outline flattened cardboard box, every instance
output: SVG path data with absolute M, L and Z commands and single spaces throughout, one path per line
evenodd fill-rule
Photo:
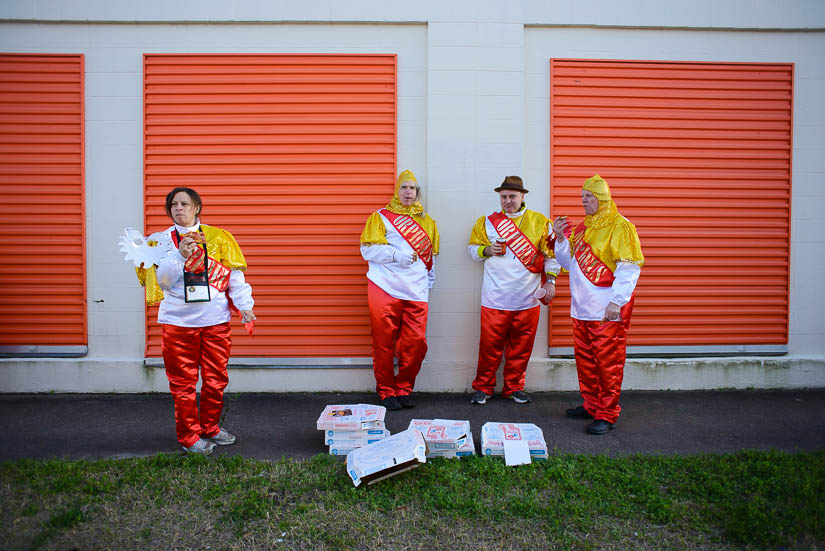
M 547 446 L 541 429 L 533 423 L 511 423 L 487 422 L 482 426 L 481 446 L 483 455 L 504 455 L 504 440 L 522 440 L 527 442 L 531 457 L 535 458 L 544 459 L 548 458 Z
M 435 450 L 450 450 L 454 451 L 465 445 L 470 433 L 470 423 L 466 420 L 432 419 L 412 419 L 408 428 L 414 428 L 420 430 L 423 434 L 429 450 L 431 452 Z
M 357 449 L 363 446 L 358 445 L 354 447 L 345 447 L 339 446 L 331 445 L 328 447 L 330 455 L 341 456 L 345 456 Z M 375 442 L 380 441 L 376 440 Z
M 382 438 L 374 438 L 362 440 L 339 440 L 329 439 L 327 443 L 330 455 L 347 455 L 355 449 L 383 440 L 385 438 L 381 437 Z
M 327 405 L 315 424 L 318 430 L 360 430 L 383 429 L 386 410 L 383 406 L 379 406 L 367 404 L 350 404 L 346 405 Z
M 377 442 L 355 449 L 347 455 L 347 472 L 356 487 L 365 482 L 371 484 L 416 467 L 426 462 L 427 447 L 422 433 L 415 429 L 408 429 Z
M 452 458 L 457 458 L 475 455 L 475 448 L 472 433 L 469 433 L 466 441 L 463 446 L 455 450 L 433 450 L 428 448 L 427 458 L 443 457 Z
M 348 447 L 352 449 L 368 444 L 372 443 L 390 436 L 389 430 L 381 430 L 374 434 L 367 434 L 374 431 L 354 431 L 350 433 L 343 433 L 339 431 L 335 436 L 326 436 L 325 443 L 330 446 L 334 445 L 343 448 Z
M 325 431 L 325 439 L 352 439 L 375 438 L 384 438 L 390 435 L 390 431 L 382 428 L 381 429 L 347 430 L 335 430 L 333 429 Z

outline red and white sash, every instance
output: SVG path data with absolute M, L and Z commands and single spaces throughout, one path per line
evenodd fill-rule
M 433 265 L 433 257 L 432 244 L 430 238 L 424 229 L 411 216 L 394 213 L 386 209 L 381 209 L 379 212 L 389 220 L 393 226 L 405 240 L 411 246 L 418 256 L 424 263 L 428 271 L 432 269 Z
M 582 221 L 576 228 L 573 238 L 573 253 L 582 272 L 589 281 L 595 285 L 601 287 L 611 287 L 615 278 L 613 273 L 607 265 L 603 262 L 594 254 L 590 245 L 584 241 L 584 235 L 587 228 Z
M 208 280 L 209 284 L 220 292 L 225 292 L 228 288 L 231 270 L 212 257 L 208 257 Z M 204 263 L 203 259 L 206 254 L 203 246 L 199 246 L 195 250 L 187 259 L 184 265 L 184 269 L 192 273 L 201 273 L 204 269 Z M 172 238 L 175 246 L 179 246 L 177 232 L 173 231 Z
M 542 284 L 544 283 L 546 276 L 544 269 L 544 256 L 510 218 L 506 216 L 503 212 L 499 211 L 487 217 L 501 238 L 506 239 L 506 244 L 528 271 L 542 275 Z

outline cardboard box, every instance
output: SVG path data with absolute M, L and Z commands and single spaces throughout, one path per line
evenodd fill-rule
M 325 444 L 330 446 L 347 447 L 354 448 L 375 442 L 390 436 L 389 430 L 381 430 L 376 434 L 368 434 L 368 431 L 353 431 L 349 433 L 344 433 L 339 431 L 337 435 L 325 437 Z
M 414 468 L 426 462 L 427 446 L 422 433 L 415 429 L 408 429 L 374 443 L 356 449 L 349 453 L 346 460 L 347 472 L 356 487 L 363 483 L 371 484 Z
M 527 443 L 531 457 L 537 459 L 547 459 L 548 455 L 547 446 L 541 429 L 532 423 L 511 423 L 487 422 L 482 426 L 481 445 L 481 454 L 503 456 L 505 451 L 505 441 L 523 441 Z
M 452 458 L 457 458 L 476 455 L 476 453 L 472 433 L 469 433 L 466 441 L 463 446 L 454 450 L 436 450 L 428 449 L 427 458 L 443 457 Z
M 335 447 L 353 449 L 377 442 L 384 438 L 369 438 L 367 439 L 327 439 L 326 444 L 331 447 Z
M 358 449 L 363 446 L 350 447 L 344 446 L 336 446 L 330 445 L 328 448 L 330 455 L 341 456 L 346 456 L 350 453 L 356 449 Z
M 470 434 L 470 421 L 462 420 L 434 419 L 412 419 L 408 428 L 414 428 L 420 430 L 423 434 L 428 447 L 429 451 L 440 450 L 455 451 L 465 445 Z
M 337 439 L 342 438 L 382 438 L 390 436 L 390 431 L 382 428 L 380 429 L 369 429 L 353 431 L 354 430 L 341 430 L 343 429 L 336 430 L 332 429 L 324 431 L 325 438 L 328 439 L 333 438 Z
M 382 406 L 378 406 L 366 404 L 350 404 L 346 405 L 327 405 L 315 424 L 318 430 L 358 430 L 381 429 L 385 427 L 384 420 L 387 409 Z

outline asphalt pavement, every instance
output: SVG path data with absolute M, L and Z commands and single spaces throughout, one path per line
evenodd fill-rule
M 469 419 L 478 451 L 481 427 L 486 421 L 535 423 L 543 430 L 550 452 L 617 455 L 726 453 L 749 449 L 773 449 L 791 452 L 825 450 L 825 389 L 802 390 L 682 391 L 624 391 L 621 400 L 623 411 L 614 429 L 601 437 L 585 433 L 586 420 L 565 418 L 565 409 L 582 403 L 575 392 L 532 392 L 532 402 L 523 406 L 495 395 L 486 405 L 470 405 L 468 394 L 416 393 L 416 408 L 387 412 L 386 426 L 393 433 L 404 430 L 413 418 Z M 0 461 L 28 458 L 121 458 L 150 456 L 159 453 L 183 453 L 176 441 L 172 397 L 168 394 L 0 394 L 0 416 L 3 432 Z M 237 436 L 237 444 L 216 448 L 215 455 L 239 455 L 255 459 L 307 458 L 327 451 L 322 433 L 315 428 L 316 420 L 327 404 L 379 403 L 373 393 L 227 393 L 222 426 Z

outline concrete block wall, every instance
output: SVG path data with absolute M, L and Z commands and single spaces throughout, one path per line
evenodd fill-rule
M 690 4 L 657 1 L 572 3 L 564 1 L 498 3 L 491 0 L 405 3 L 368 1 L 347 4 L 338 2 L 165 2 L 154 0 L 131 4 L 98 0 L 9 0 L 0 5 L 0 52 L 84 53 L 86 62 L 87 235 L 89 316 L 89 356 L 79 360 L 0 360 L 0 391 L 165 391 L 163 370 L 143 367 L 143 295 L 116 247 L 117 236 L 124 226 L 142 227 L 142 54 L 157 52 L 324 52 L 395 53 L 398 57 L 398 166 L 414 170 L 423 184 L 425 206 L 438 222 L 442 240 L 428 328 L 430 349 L 417 386 L 421 390 L 467 391 L 474 373 L 477 350 L 481 266 L 470 260 L 465 248 L 473 221 L 499 207 L 493 188 L 509 173 L 524 176 L 530 208 L 549 213 L 549 58 L 556 57 L 728 61 L 795 62 L 794 153 L 792 214 L 791 355 L 778 367 L 767 360 L 727 360 L 633 361 L 628 364 L 625 388 L 689 388 L 771 386 L 825 386 L 825 301 L 820 275 L 825 267 L 825 215 L 821 208 L 825 167 L 825 108 L 821 100 L 825 74 L 825 2 L 800 0 L 783 3 L 735 1 L 723 4 L 702 0 Z M 331 369 L 269 369 L 246 365 L 232 370 L 230 390 L 370 390 L 374 384 L 370 370 L 342 367 Z M 573 362 L 547 359 L 547 320 L 543 315 L 528 375 L 528 390 L 577 389 Z

